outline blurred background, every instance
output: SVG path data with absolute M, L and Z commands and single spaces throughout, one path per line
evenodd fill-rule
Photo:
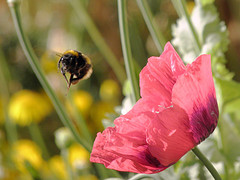
M 19 43 L 8 6 L 6 0 L 0 0 L 0 103 L 0 179 L 32 179 L 27 171 L 23 161 L 28 153 L 34 154 L 28 161 L 32 164 L 28 168 L 35 170 L 41 169 L 46 179 L 68 179 L 64 167 L 64 149 L 68 148 L 68 158 L 74 170 L 78 171 L 79 179 L 98 179 L 89 167 L 89 153 L 70 138 L 66 140 L 69 144 L 62 145 L 61 142 L 65 142 L 62 138 L 68 137 L 68 130 L 64 128 L 47 96 L 44 92 L 39 82 L 28 63 Z M 115 75 L 104 54 L 100 51 L 98 46 L 89 34 L 89 30 L 77 11 L 74 1 L 54 0 L 50 1 L 44 0 L 39 1 L 35 0 L 28 1 L 21 0 L 21 13 L 24 29 L 31 43 L 49 82 L 70 116 L 74 118 L 73 105 L 82 114 L 94 138 L 96 133 L 103 130 L 102 120 L 110 117 L 116 117 L 120 114 L 116 107 L 120 106 L 125 95 L 123 89 L 124 81 L 120 81 Z M 118 20 L 117 1 L 109 0 L 84 0 L 81 4 L 98 29 L 102 37 L 120 65 L 124 67 L 123 57 L 121 47 Z M 140 11 L 135 1 L 128 1 L 128 16 L 130 40 L 137 73 L 146 65 L 147 58 L 151 56 L 160 56 L 150 35 Z M 220 19 L 225 21 L 229 33 L 230 43 L 226 56 L 228 69 L 235 74 L 233 79 L 240 82 L 240 0 L 216 0 L 215 4 L 219 12 Z M 90 78 L 72 86 L 68 92 L 66 81 L 57 68 L 59 58 L 56 54 L 69 49 L 79 50 L 91 58 L 94 72 Z M 148 2 L 158 25 L 168 42 L 172 39 L 171 25 L 176 22 L 178 16 L 170 0 L 149 0 Z M 188 0 L 186 5 L 190 14 L 195 2 Z M 6 119 L 10 120 L 11 132 L 6 131 Z M 18 140 L 11 144 L 12 139 Z M 67 97 L 71 94 L 72 100 Z M 7 134 L 11 134 L 11 140 Z

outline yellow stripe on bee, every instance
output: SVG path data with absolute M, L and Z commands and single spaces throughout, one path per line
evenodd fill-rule
M 63 53 L 64 54 L 68 54 L 68 53 L 73 55 L 77 57 L 79 56 L 78 52 L 74 50 L 68 50 Z
M 91 62 L 90 57 L 89 59 L 86 55 L 82 54 L 82 55 L 85 59 L 87 62 L 87 64 L 91 64 Z

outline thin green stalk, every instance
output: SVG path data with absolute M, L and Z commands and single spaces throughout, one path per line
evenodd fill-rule
M 111 67 L 116 75 L 120 83 L 123 85 L 123 84 L 126 79 L 125 71 L 121 64 L 120 64 L 118 60 L 114 54 L 106 43 L 98 29 L 89 15 L 84 4 L 80 1 L 82 0 L 69 0 L 72 5 L 72 6 L 80 20 L 81 23 L 83 23 L 93 41 L 105 58 L 107 62 Z
M 63 160 L 64 164 L 65 165 L 68 177 L 67 179 L 72 180 L 76 179 L 74 177 L 74 173 L 73 173 L 71 165 L 69 161 L 69 153 L 68 149 L 61 149 L 61 152 L 60 153 Z
M 66 113 L 66 112 L 63 107 L 47 80 L 39 64 L 38 59 L 34 52 L 30 43 L 27 37 L 24 33 L 23 29 L 19 10 L 20 2 L 21 1 L 11 0 L 7 0 L 8 4 L 10 8 L 11 13 L 15 27 L 19 40 L 26 57 L 35 74 L 40 82 L 43 88 L 44 89 L 51 100 L 53 104 L 60 119 L 64 125 L 70 129 L 77 141 L 81 144 L 90 152 L 92 147 L 91 146 L 86 140 L 81 138 L 75 128 L 73 124 Z
M 153 40 L 160 54 L 163 52 L 164 46 L 166 43 L 166 41 L 162 33 L 159 28 L 158 28 L 156 23 L 153 17 L 152 13 L 148 4 L 146 0 L 136 0 L 138 5 L 140 9 L 146 24 L 149 30 Z
M 177 13 L 179 17 L 182 17 L 183 16 L 182 9 L 179 7 L 181 7 L 180 2 L 179 0 L 171 0 L 175 10 L 176 10 Z
M 127 19 L 126 0 L 118 0 L 118 7 L 119 25 L 120 33 L 122 48 L 125 65 L 126 70 L 128 79 L 130 82 L 133 93 L 133 97 L 132 98 L 133 102 L 136 102 L 140 97 L 139 88 L 138 84 L 134 67 L 133 62 L 131 51 L 129 36 Z
M 91 144 L 93 144 L 93 141 L 92 136 L 86 123 L 86 121 L 83 117 L 81 113 L 77 108 L 73 101 L 73 97 L 72 96 L 71 91 L 69 91 L 69 95 L 68 97 L 70 98 L 68 98 L 72 105 L 73 110 L 73 114 L 76 120 L 76 123 L 78 127 L 83 135 L 90 143 Z
M 43 154 L 43 156 L 45 159 L 49 159 L 50 157 L 49 152 L 48 154 L 48 150 L 45 143 L 39 128 L 37 124 L 33 122 L 34 123 L 30 123 L 32 124 L 28 126 L 29 130 L 33 140 L 34 140 L 41 149 Z
M 197 53 L 199 54 L 201 51 L 201 47 L 202 49 L 200 41 L 195 28 L 194 27 L 190 17 L 188 13 L 186 5 L 186 1 L 184 0 L 172 0 L 172 4 L 173 3 L 175 8 L 177 8 L 177 12 L 179 13 L 180 12 L 182 17 L 183 15 L 186 19 L 191 31 L 195 41 L 195 48 Z
M 160 179 L 154 176 L 157 176 L 154 174 L 137 174 L 135 175 L 128 180 L 139 180 L 144 178 L 148 178 L 146 179 L 150 178 L 156 180 Z
M 196 146 L 193 150 L 192 148 L 193 153 L 198 157 L 209 171 L 211 173 L 215 180 L 221 180 L 221 178 L 217 171 L 212 164 L 201 152 Z
M 1 101 L 2 105 L 3 116 L 5 120 L 5 123 L 4 123 L 7 135 L 8 141 L 10 143 L 14 143 L 17 139 L 17 130 L 16 126 L 11 120 L 8 115 L 7 111 L 7 107 L 10 97 L 10 95 L 7 82 L 11 79 L 9 69 L 5 58 L 3 53 L 1 49 L 0 50 L 0 80 L 1 88 L 0 92 L 1 94 L 1 98 L 0 98 L 2 102 Z

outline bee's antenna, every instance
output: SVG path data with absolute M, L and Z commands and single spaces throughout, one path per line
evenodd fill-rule
M 64 55 L 61 53 L 56 53 L 57 56 L 62 57 Z

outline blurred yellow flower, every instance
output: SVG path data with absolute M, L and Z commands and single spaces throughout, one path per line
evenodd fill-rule
M 80 145 L 75 143 L 76 144 L 71 145 L 69 149 L 69 161 L 72 166 L 75 170 L 79 170 L 87 168 L 89 166 L 90 162 L 89 160 L 90 156 L 89 152 L 86 150 Z
M 28 90 L 21 90 L 13 95 L 10 100 L 9 105 L 8 114 L 9 112 L 9 117 L 16 123 L 22 126 L 24 126 L 28 125 L 32 122 L 39 122 L 45 118 L 51 111 L 52 107 L 46 96 L 39 93 Z
M 81 90 L 73 92 L 72 96 L 73 100 L 74 105 L 75 104 L 77 108 L 82 114 L 85 118 L 89 115 L 90 110 L 93 103 L 93 99 L 90 93 L 89 93 L 86 91 Z M 68 101 L 67 106 L 68 109 L 71 113 L 71 110 L 72 112 L 71 105 Z
M 23 172 L 27 172 L 26 168 L 25 167 L 25 161 L 27 161 L 37 170 L 39 170 L 41 167 L 43 163 L 43 160 L 41 156 L 41 152 L 40 150 L 34 142 L 29 140 L 19 140 L 14 143 L 12 149 L 12 159 L 19 170 Z
M 90 175 L 83 175 L 78 178 L 78 180 L 98 180 L 98 178 L 96 176 L 92 175 L 88 174 Z
M 193 9 L 195 5 L 194 1 L 188 1 L 187 4 L 187 10 L 189 14 L 191 14 Z
M 114 105 L 108 102 L 101 101 L 96 103 L 92 106 L 91 111 L 91 120 L 94 121 L 90 123 L 91 127 L 93 127 L 98 131 L 102 131 L 103 129 L 102 121 L 105 117 L 106 119 L 106 113 L 113 113 L 114 111 Z
M 45 73 L 46 72 L 47 74 L 52 72 L 57 73 L 58 69 L 57 68 L 57 63 L 60 58 L 61 57 L 57 56 L 55 52 L 49 53 L 50 52 L 46 52 L 42 55 L 41 60 L 41 65 Z
M 55 156 L 54 156 L 49 160 L 48 165 L 50 170 L 54 175 L 56 177 L 61 180 L 65 180 L 67 179 L 67 175 L 66 168 L 61 156 L 57 155 Z
M 105 80 L 101 85 L 100 90 L 100 96 L 103 101 L 105 101 L 113 103 L 119 103 L 120 98 L 121 94 L 121 90 L 118 84 L 114 80 L 108 79 L 109 80 Z

